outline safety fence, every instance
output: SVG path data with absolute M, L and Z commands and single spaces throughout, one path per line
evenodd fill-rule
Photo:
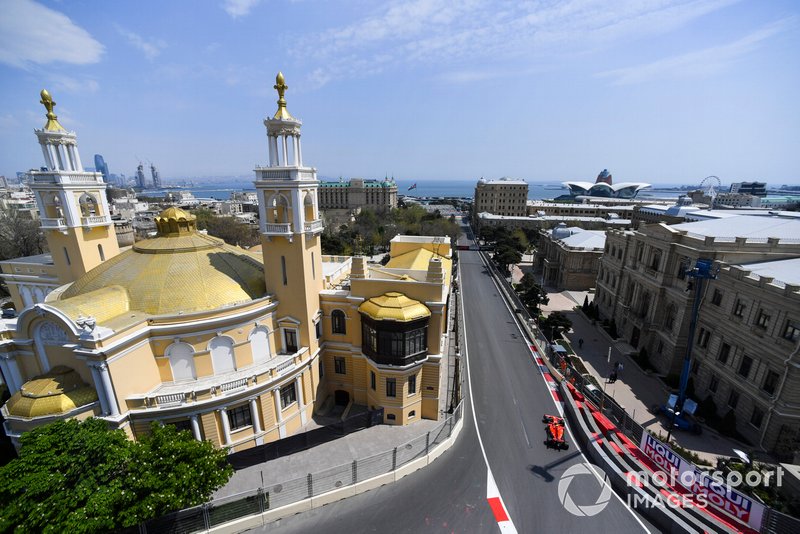
M 176 534 L 188 534 L 208 531 L 223 524 L 250 516 L 258 515 L 309 499 L 393 472 L 436 451 L 453 433 L 456 426 L 463 416 L 464 405 L 462 401 L 442 422 L 428 432 L 390 450 L 301 477 L 255 489 L 195 507 L 168 514 L 121 531 L 125 534 L 165 533 Z

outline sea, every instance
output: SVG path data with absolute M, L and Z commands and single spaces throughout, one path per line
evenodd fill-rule
M 413 180 L 397 179 L 398 194 L 417 197 L 448 197 L 473 198 L 477 180 Z M 256 191 L 252 181 L 242 180 L 222 180 L 216 183 L 209 183 L 188 187 L 143 192 L 148 196 L 161 196 L 168 192 L 181 191 L 188 191 L 198 198 L 207 198 L 219 200 L 229 200 L 232 192 Z M 568 194 L 568 190 L 558 182 L 549 183 L 529 183 L 528 200 L 552 199 L 559 196 Z M 649 189 L 639 193 L 636 199 L 675 199 L 686 192 L 673 189 Z

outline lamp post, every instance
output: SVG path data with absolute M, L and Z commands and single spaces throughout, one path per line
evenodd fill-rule
M 696 260 L 694 268 L 686 271 L 686 276 L 695 280 L 694 287 L 695 291 L 689 328 L 686 353 L 683 364 L 680 379 L 679 388 L 679 392 L 671 412 L 670 419 L 670 424 L 667 436 L 667 443 L 669 443 L 672 429 L 674 428 L 676 416 L 681 413 L 686 397 L 686 392 L 691 364 L 692 353 L 692 349 L 694 341 L 700 303 L 702 298 L 704 282 L 706 280 L 714 279 L 717 277 L 718 269 L 712 270 L 713 260 L 700 258 Z

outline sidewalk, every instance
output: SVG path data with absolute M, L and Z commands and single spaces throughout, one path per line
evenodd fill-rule
M 658 417 L 650 413 L 650 407 L 655 404 L 663 404 L 668 396 L 668 388 L 656 377 L 644 373 L 633 360 L 618 349 L 628 347 L 624 342 L 611 344 L 606 337 L 581 314 L 573 311 L 575 305 L 574 296 L 560 293 L 549 293 L 550 303 L 543 311 L 562 311 L 572 322 L 572 330 L 566 335 L 576 353 L 583 361 L 587 371 L 593 375 L 601 385 L 605 385 L 605 391 L 621 405 L 635 421 L 654 433 L 666 436 L 668 428 L 663 423 L 667 422 L 664 417 Z M 705 426 L 702 435 L 694 435 L 684 431 L 672 432 L 672 438 L 682 447 L 693 451 L 705 460 L 715 466 L 717 456 L 733 456 L 733 449 L 742 447 Z M 622 362 L 623 370 L 614 384 L 604 384 L 614 362 Z M 613 347 L 609 365 L 608 361 L 608 346 Z M 583 347 L 579 348 L 578 339 L 584 339 Z

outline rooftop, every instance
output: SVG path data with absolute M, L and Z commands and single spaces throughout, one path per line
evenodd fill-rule
M 753 274 L 759 277 L 768 277 L 785 284 L 800 285 L 800 258 L 793 258 L 791 259 L 775 260 L 771 261 L 741 264 L 740 266 L 751 273 L 750 278 Z
M 706 237 L 715 237 L 734 238 L 738 237 L 753 238 L 777 238 L 783 240 L 795 240 L 800 243 L 800 219 L 794 217 L 741 215 L 727 218 L 700 221 L 678 224 L 670 227 L 679 231 L 685 231 L 691 234 Z

